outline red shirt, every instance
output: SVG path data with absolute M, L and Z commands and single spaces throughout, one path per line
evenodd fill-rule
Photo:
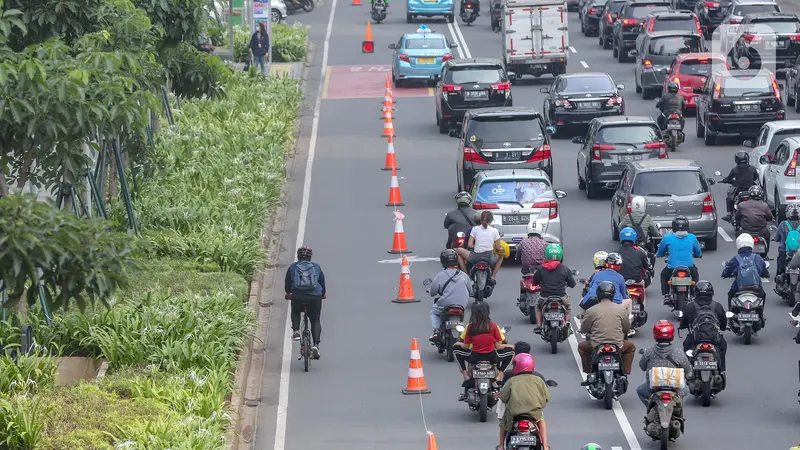
M 490 353 L 495 351 L 495 342 L 503 342 L 503 337 L 498 326 L 492 321 L 492 333 L 483 333 L 472 336 L 469 335 L 469 326 L 464 330 L 465 335 L 463 340 L 466 345 L 471 346 L 471 351 L 479 353 Z

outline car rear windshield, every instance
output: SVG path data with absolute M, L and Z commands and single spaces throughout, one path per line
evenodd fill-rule
M 653 27 L 651 31 L 657 32 L 658 31 L 697 31 L 697 25 L 693 17 L 686 18 L 682 17 L 680 18 L 656 18 Z
M 708 185 L 702 178 L 698 171 L 661 171 L 659 172 L 644 172 L 637 175 L 634 181 L 631 191 L 631 195 L 638 196 L 686 196 L 702 194 L 708 191 Z
M 423 49 L 445 49 L 445 44 L 444 39 L 440 38 L 415 38 L 411 39 L 407 39 L 405 43 L 405 48 L 410 50 Z
M 612 80 L 607 76 L 592 76 L 570 77 L 562 79 L 563 86 L 560 92 L 564 94 L 568 94 L 594 92 L 606 92 L 613 91 L 615 87 Z
M 473 83 L 498 83 L 503 81 L 502 69 L 496 66 L 490 65 L 485 66 L 463 66 L 465 67 L 454 66 L 447 70 L 443 83 L 459 85 Z
M 670 11 L 670 7 L 666 5 L 643 5 L 641 6 L 635 6 L 628 9 L 628 16 L 632 18 L 640 19 L 644 19 L 650 14 L 656 12 L 666 12 Z
M 767 153 L 774 155 L 777 148 L 784 139 L 789 137 L 793 137 L 800 136 L 800 128 L 796 129 L 790 129 L 782 130 L 775 132 L 770 141 L 770 145 Z
M 539 147 L 543 142 L 545 138 L 545 132 L 537 116 L 527 115 L 514 115 L 512 116 L 494 116 L 476 117 L 470 120 L 467 133 L 470 139 L 473 135 L 476 139 L 481 139 L 487 142 L 506 142 L 510 141 L 523 142 L 530 142 L 532 146 Z
M 534 203 L 537 198 L 548 192 L 552 191 L 551 184 L 545 179 L 535 179 L 531 178 L 523 179 L 516 178 L 514 179 L 488 179 L 483 181 L 478 189 L 476 201 L 483 203 L 503 203 L 507 202 L 528 204 L 529 203 Z
M 780 12 L 779 7 L 775 4 L 756 4 L 752 5 L 740 5 L 735 7 L 731 15 L 738 16 L 744 16 L 749 14 L 765 12 Z
M 720 67 L 724 67 L 724 61 L 720 59 L 706 58 L 701 58 L 699 59 L 691 59 L 682 61 L 679 68 L 679 74 L 691 76 L 709 76 L 712 72 L 714 65 L 719 65 Z
M 643 125 L 629 125 L 607 126 L 600 129 L 595 137 L 596 143 L 611 144 L 628 144 L 632 145 L 641 144 L 652 143 L 660 141 L 660 137 L 656 125 L 641 124 Z
M 720 93 L 722 97 L 743 97 L 746 93 L 748 96 L 767 95 L 773 95 L 773 88 L 771 83 L 771 79 L 765 76 L 757 76 L 753 77 L 727 77 L 723 78 Z
M 765 18 L 763 19 L 754 20 L 750 23 L 757 24 L 756 31 L 760 34 L 764 33 L 765 34 L 769 31 L 779 34 L 795 34 L 800 33 L 800 21 L 794 18 L 778 19 Z
M 617 15 L 621 12 L 622 8 L 627 4 L 627 0 L 626 1 L 616 2 L 612 2 L 610 9 L 610 13 Z
M 649 50 L 648 54 L 652 56 L 675 56 L 679 54 L 701 52 L 701 36 L 668 36 L 654 39 L 650 41 Z

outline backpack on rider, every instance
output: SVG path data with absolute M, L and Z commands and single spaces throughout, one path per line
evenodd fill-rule
M 739 264 L 738 271 L 736 277 L 736 284 L 740 290 L 747 288 L 759 287 L 761 284 L 760 274 L 755 262 L 755 254 L 751 254 L 746 256 L 736 255 L 736 258 Z
M 312 293 L 319 285 L 319 280 L 317 271 L 314 268 L 314 264 L 310 261 L 299 261 L 296 265 L 293 279 L 292 292 L 303 293 Z
M 721 334 L 720 329 L 720 325 L 716 315 L 710 305 L 703 305 L 697 310 L 695 318 L 692 323 L 691 327 L 691 331 L 696 343 L 717 343 Z
M 636 231 L 637 239 L 636 245 L 644 245 L 648 236 L 642 226 L 647 216 L 642 214 L 642 217 L 638 224 L 631 220 L 632 228 Z
M 797 229 L 800 229 L 800 224 L 797 228 L 793 229 L 789 221 L 785 221 L 788 231 L 785 241 L 785 249 L 787 253 L 793 252 L 797 252 L 800 247 L 800 231 Z

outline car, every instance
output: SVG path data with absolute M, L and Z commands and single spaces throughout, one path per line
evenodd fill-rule
M 628 1 L 629 0 L 607 0 L 603 8 L 598 30 L 599 44 L 604 49 L 612 49 L 613 43 L 614 25 L 618 19 L 619 14 Z
M 734 45 L 731 54 L 732 61 L 731 67 L 745 69 L 756 69 L 763 67 L 773 71 L 779 77 L 791 68 L 800 54 L 800 19 L 796 14 L 776 13 L 754 13 L 745 16 L 738 28 L 740 36 Z
M 777 147 L 785 138 L 800 136 L 800 120 L 785 120 L 765 123 L 761 128 L 757 137 L 752 140 L 745 140 L 742 145 L 752 150 L 748 151 L 750 164 L 755 167 L 758 172 L 761 185 L 765 185 L 765 177 L 770 161 L 774 160 Z M 762 164 L 761 159 L 763 155 L 768 155 L 768 162 Z M 782 215 L 784 211 L 777 211 Z
M 667 158 L 667 152 L 662 133 L 653 117 L 633 116 L 620 116 L 593 119 L 585 136 L 577 136 L 571 141 L 580 145 L 577 157 L 577 168 L 578 186 L 580 190 L 585 190 L 588 199 L 598 198 L 602 189 L 616 189 L 626 164 L 636 161 Z
M 764 198 L 768 205 L 774 208 L 779 220 L 785 220 L 785 206 L 789 204 L 800 204 L 800 186 L 798 176 L 798 158 L 800 151 L 800 136 L 792 136 L 784 139 L 779 143 L 773 155 L 769 154 L 762 155 L 759 162 L 767 166 L 763 179 Z
M 455 8 L 455 0 L 407 0 L 407 8 L 406 19 L 407 23 L 413 23 L 414 19 L 418 17 L 433 17 L 442 16 L 446 18 L 447 22 L 453 23 L 455 16 L 454 12 Z
M 567 7 L 567 11 L 570 12 L 576 12 L 579 10 L 580 6 L 580 0 L 566 0 Z
M 600 34 L 599 33 L 600 25 L 606 0 L 589 0 L 584 5 L 580 15 L 581 25 L 581 32 L 588 37 Z
M 763 12 L 781 12 L 781 8 L 774 1 L 768 0 L 733 0 L 727 11 L 727 14 L 720 24 L 720 37 L 721 43 L 720 48 L 715 50 L 723 54 L 727 54 L 740 35 L 738 31 L 740 25 L 743 19 L 747 14 Z
M 278 24 L 286 20 L 288 16 L 287 12 L 287 8 L 283 0 L 271 0 L 270 4 L 271 12 L 271 19 L 274 24 Z
M 800 57 L 798 57 L 791 68 L 786 73 L 785 84 L 784 82 L 787 107 L 788 106 L 794 106 L 795 112 L 800 112 Z
M 679 93 L 686 100 L 686 104 L 684 114 L 696 112 L 696 104 L 695 99 L 699 94 L 694 92 L 697 89 L 702 90 L 707 78 L 713 73 L 715 67 L 730 69 L 726 59 L 722 55 L 708 52 L 701 53 L 689 53 L 678 55 L 669 68 L 662 87 L 661 95 L 667 94 L 667 87 L 670 82 L 676 82 L 679 86 Z
M 698 19 L 696 15 L 689 11 L 670 11 L 666 12 L 661 12 L 651 13 L 642 23 L 641 28 L 641 32 L 648 33 L 663 31 L 674 31 L 697 32 L 698 35 L 702 35 L 702 30 Z
M 496 59 L 480 58 L 450 60 L 446 62 L 437 78 L 434 96 L 436 103 L 436 121 L 440 133 L 447 133 L 451 127 L 462 121 L 467 110 L 476 108 L 489 107 L 513 106 L 511 86 L 502 62 Z
M 451 50 L 459 45 L 450 43 L 444 35 L 422 26 L 414 33 L 404 34 L 397 43 L 390 44 L 388 48 L 393 50 L 391 76 L 396 87 L 402 87 L 409 81 L 415 80 L 430 83 L 436 79 L 431 76 L 439 75 L 445 62 L 454 59 Z
M 644 100 L 648 100 L 657 96 L 661 92 L 668 75 L 668 69 L 677 56 L 683 53 L 696 53 L 705 51 L 705 44 L 702 36 L 692 31 L 662 31 L 643 33 L 637 40 L 637 48 L 630 53 L 635 56 L 634 77 L 636 81 L 636 92 L 641 93 Z
M 516 247 L 527 235 L 529 225 L 538 231 L 546 241 L 563 245 L 563 238 L 559 200 L 567 195 L 564 191 L 554 189 L 546 172 L 534 169 L 527 169 L 480 171 L 475 174 L 470 191 L 473 199 L 472 207 L 477 211 L 489 210 L 493 216 L 492 224 L 498 231 L 514 253 Z
M 684 11 L 693 11 L 698 0 L 672 0 L 671 3 L 672 8 L 677 11 L 683 10 Z
M 651 13 L 672 11 L 669 1 L 653 1 L 634 0 L 626 3 L 619 15 L 617 20 L 614 24 L 613 33 L 613 56 L 617 58 L 619 62 L 627 62 L 629 51 L 635 47 L 635 44 L 641 30 L 641 22 Z
M 624 101 L 619 91 L 624 90 L 624 86 L 616 83 L 608 73 L 594 72 L 558 75 L 550 87 L 540 88 L 540 92 L 547 94 L 543 102 L 542 110 L 546 124 L 554 129 L 553 136 L 559 134 L 562 130 L 580 128 L 583 133 L 589 123 L 596 117 L 616 116 L 624 114 L 625 108 Z
M 701 166 L 693 160 L 685 159 L 652 159 L 629 163 L 624 170 L 619 184 L 613 196 L 611 206 L 611 232 L 613 240 L 618 240 L 621 218 L 628 213 L 630 202 L 634 196 L 643 196 L 646 201 L 646 212 L 659 227 L 661 236 L 671 233 L 671 221 L 679 215 L 688 218 L 690 232 L 695 235 L 705 249 L 713 251 L 718 248 L 718 218 L 717 209 L 710 188 L 715 182 L 705 176 Z
M 550 134 L 553 130 L 546 129 L 542 116 L 536 109 L 529 107 L 498 107 L 470 109 L 465 115 L 461 129 L 451 129 L 449 136 L 461 138 L 457 150 L 456 170 L 457 174 L 458 191 L 469 190 L 475 174 L 479 171 L 508 169 L 512 170 L 529 169 L 540 169 L 547 173 L 549 178 L 553 182 L 553 167 L 550 140 Z
M 724 19 L 728 10 L 731 5 L 733 0 L 698 0 L 695 5 L 694 11 L 700 22 L 703 31 L 706 38 L 710 38 L 715 30 L 721 23 Z
M 718 134 L 723 133 L 744 135 L 755 135 L 765 122 L 785 119 L 785 110 L 777 80 L 771 72 L 754 70 L 731 70 L 724 73 L 719 72 L 710 75 L 696 100 L 697 107 L 696 132 L 697 137 L 703 138 L 706 146 L 714 145 Z

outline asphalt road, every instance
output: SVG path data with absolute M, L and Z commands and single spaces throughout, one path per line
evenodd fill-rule
M 333 17 L 329 0 L 312 13 L 293 16 L 309 26 L 317 49 L 310 72 L 308 108 L 319 108 L 315 127 L 305 123 L 303 145 L 309 139 L 315 150 L 308 202 L 301 204 L 305 158 L 298 160 L 281 268 L 293 257 L 294 234 L 299 227 L 302 242 L 311 246 L 326 275 L 329 293 L 323 308 L 323 358 L 305 374 L 297 357 L 298 345 L 291 346 L 291 357 L 283 360 L 285 304 L 279 306 L 268 344 L 270 359 L 264 381 L 265 405 L 260 409 L 255 448 L 282 450 L 363 449 L 412 450 L 426 448 L 426 428 L 434 432 L 441 449 L 491 449 L 497 444 L 497 421 L 482 424 L 458 397 L 461 379 L 455 363 L 449 363 L 428 344 L 430 302 L 421 283 L 440 269 L 438 262 L 416 262 L 411 269 L 418 303 L 393 304 L 400 267 L 386 251 L 391 247 L 393 227 L 391 208 L 386 207 L 389 173 L 381 171 L 387 144 L 381 136 L 380 98 L 332 98 L 357 96 L 342 77 L 326 77 L 322 65 L 389 65 L 391 52 L 386 46 L 419 26 L 406 24 L 404 4 L 392 2 L 386 23 L 372 26 L 376 48 L 374 55 L 359 52 L 370 9 L 339 1 Z M 786 315 L 789 309 L 768 286 L 767 326 L 749 347 L 729 332 L 728 388 L 706 409 L 690 398 L 685 433 L 671 449 L 785 449 L 799 442 L 797 391 L 797 348 Z M 489 300 L 496 323 L 513 326 L 508 339 L 531 342 L 537 370 L 560 382 L 546 411 L 549 439 L 553 449 L 576 449 L 593 440 L 607 449 L 649 449 L 658 447 L 642 430 L 643 408 L 633 390 L 645 377 L 635 366 L 630 390 L 610 412 L 581 389 L 575 339 L 560 344 L 559 353 L 553 356 L 515 306 L 520 268 L 507 264 L 500 272 L 497 290 Z M 454 205 L 456 140 L 439 134 L 435 127 L 433 97 L 406 97 L 396 88 L 396 147 L 408 245 L 417 257 L 438 257 L 444 238 L 442 215 Z M 552 142 L 556 187 L 569 192 L 560 209 L 565 230 L 565 262 L 588 275 L 593 252 L 618 248 L 610 239 L 609 198 L 590 201 L 577 188 L 575 165 L 577 147 L 565 138 Z M 628 115 L 655 115 L 654 101 L 645 102 L 634 92 L 633 65 L 616 63 L 609 50 L 601 50 L 596 39 L 581 36 L 576 13 L 570 13 L 571 47 L 568 72 L 605 71 L 627 88 L 624 92 Z M 457 42 L 468 57 L 500 57 L 500 36 L 490 31 L 486 12 L 475 25 L 450 28 L 445 22 L 423 22 Z M 674 157 L 695 159 L 710 176 L 716 169 L 726 173 L 743 138 L 730 138 L 711 148 L 694 136 L 694 117 L 686 122 L 687 139 Z M 723 222 L 719 251 L 707 253 L 698 263 L 701 277 L 715 283 L 721 302 L 730 283 L 719 278 L 721 262 L 733 255 L 732 228 Z M 411 337 L 420 339 L 426 380 L 432 395 L 404 397 Z M 650 326 L 659 319 L 674 319 L 661 302 L 657 285 L 648 289 L 649 324 L 632 340 L 639 348 L 652 345 Z M 513 90 L 516 104 L 541 108 L 543 97 L 538 88 L 551 84 L 549 75 L 536 80 L 526 76 Z M 725 185 L 713 187 L 717 206 L 724 210 Z M 324 46 L 329 18 L 333 27 Z M 317 89 L 328 98 L 317 101 Z

